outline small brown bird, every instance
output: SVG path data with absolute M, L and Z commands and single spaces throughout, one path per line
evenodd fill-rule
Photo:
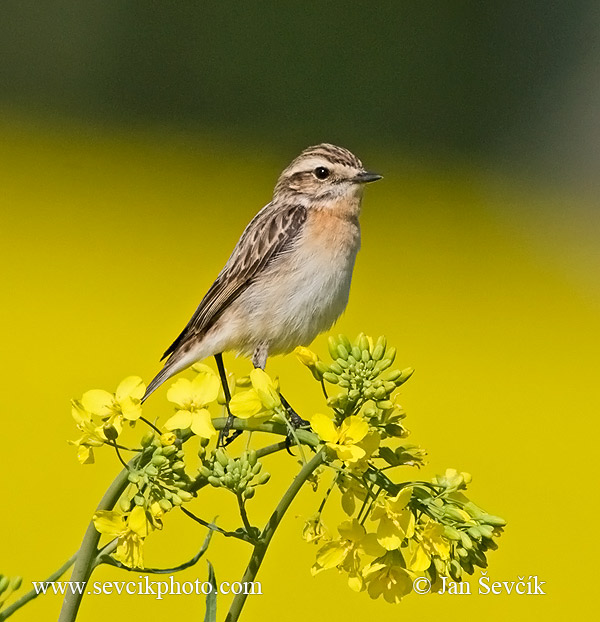
M 354 263 L 360 244 L 359 214 L 365 184 L 380 179 L 380 175 L 366 171 L 359 159 L 346 149 L 329 144 L 322 144 L 305 149 L 283 172 L 276 183 L 272 201 L 259 211 L 244 231 L 225 266 L 202 300 L 186 327 L 163 355 L 168 361 L 148 386 L 144 400 L 166 380 L 199 360 L 215 355 L 222 379 L 224 375 L 221 353 L 232 350 L 251 357 L 255 367 L 264 368 L 269 355 L 289 353 L 298 345 L 308 345 L 320 333 L 330 328 L 347 306 Z

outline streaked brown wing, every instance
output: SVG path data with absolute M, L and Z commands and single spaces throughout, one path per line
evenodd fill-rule
M 298 204 L 283 209 L 280 205 L 267 204 L 247 226 L 225 266 L 200 303 L 194 314 L 182 332 L 166 351 L 161 360 L 172 354 L 183 344 L 210 328 L 227 307 L 239 296 L 254 278 L 264 270 L 269 263 L 282 254 L 290 250 L 306 219 L 306 209 Z

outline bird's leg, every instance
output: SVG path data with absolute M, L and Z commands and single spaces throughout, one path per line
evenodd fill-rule
M 290 424 L 295 429 L 302 427 L 309 426 L 309 422 L 300 417 L 281 393 L 280 394 L 281 402 L 288 414 Z M 253 354 L 252 361 L 255 368 L 265 369 L 268 353 L 268 345 L 262 342 L 255 350 Z
M 229 437 L 234 418 L 230 411 L 229 405 L 231 398 L 231 394 L 229 388 L 225 369 L 222 356 L 222 352 L 214 355 L 218 370 L 225 398 L 226 408 L 228 415 L 225 426 L 220 430 L 217 446 L 226 446 L 241 434 L 242 430 L 237 430 Z

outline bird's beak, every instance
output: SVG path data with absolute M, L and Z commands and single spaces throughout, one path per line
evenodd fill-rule
M 374 182 L 383 179 L 381 175 L 371 172 L 363 171 L 354 176 L 353 181 L 357 183 L 362 183 L 360 184 Z

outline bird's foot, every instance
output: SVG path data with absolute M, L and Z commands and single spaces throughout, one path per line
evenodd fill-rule
M 239 436 L 242 434 L 242 430 L 232 430 L 232 426 L 234 419 L 233 415 L 229 414 L 227 418 L 225 426 L 220 430 L 217 447 L 225 447 L 235 440 Z
M 310 429 L 310 423 L 306 420 L 301 417 L 292 407 L 282 395 L 280 395 L 281 401 L 283 405 L 287 412 L 289 422 L 294 429 L 297 429 L 301 428 L 306 429 Z

